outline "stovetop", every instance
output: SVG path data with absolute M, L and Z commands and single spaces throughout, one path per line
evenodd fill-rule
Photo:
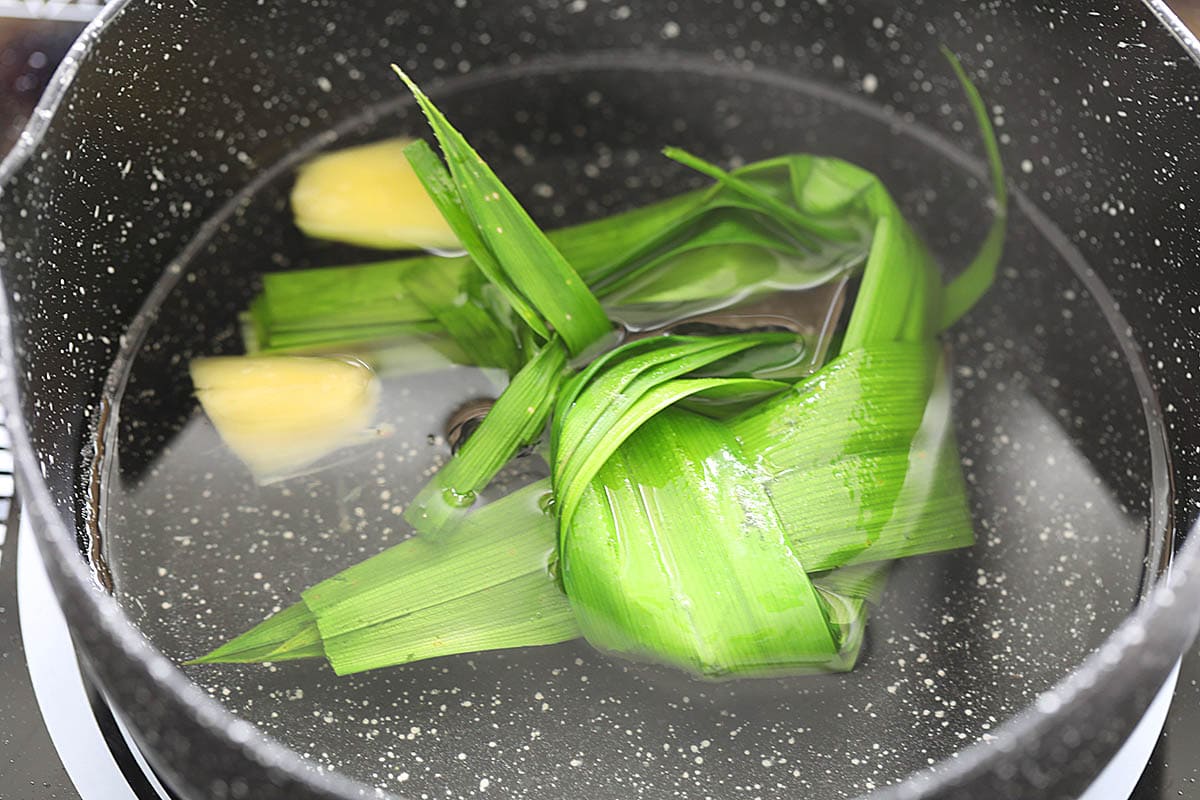
M 17 507 L 13 497 L 12 460 L 0 410 L 0 688 L 0 800 L 146 800 L 171 797 L 146 770 L 145 763 L 123 734 L 121 726 L 95 689 L 75 676 L 79 673 L 67 639 L 58 648 L 36 653 L 27 651 L 22 638 L 17 597 L 18 558 L 23 562 L 23 582 L 32 568 L 39 581 L 45 577 L 27 564 L 36 559 L 31 539 L 17 536 Z M 0 155 L 12 145 L 54 69 L 85 21 L 95 12 L 102 0 L 0 0 Z M 1200 645 L 1184 657 L 1167 723 L 1130 800 L 1200 799 L 1200 760 L 1196 756 L 1196 742 L 1200 740 Z M 42 682 L 50 671 L 76 694 L 55 710 L 39 707 L 30 666 Z M 83 751 L 60 754 L 48 731 L 46 720 L 64 714 L 83 721 L 72 745 Z M 24 601 L 54 605 L 45 586 L 32 594 L 23 586 Z

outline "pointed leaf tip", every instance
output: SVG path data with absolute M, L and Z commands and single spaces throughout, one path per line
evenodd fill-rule
M 300 645 L 311 641 L 316 631 L 316 619 L 302 600 L 273 615 L 246 632 L 210 652 L 196 658 L 183 662 L 185 666 L 212 663 L 253 663 L 319 655 L 315 653 L 302 652 L 298 646 L 295 653 L 288 655 L 289 643 Z
M 993 124 L 984 100 L 957 56 L 943 44 L 940 49 L 953 71 L 965 94 L 983 143 L 988 167 L 994 206 L 992 223 L 975 256 L 963 271 L 946 285 L 940 329 L 944 329 L 953 324 L 970 310 L 992 285 L 998 265 L 1002 257 L 1007 230 L 1008 192 L 1003 163 Z

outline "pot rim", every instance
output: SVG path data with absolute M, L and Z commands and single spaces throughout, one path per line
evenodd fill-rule
M 296 752 L 232 713 L 188 678 L 177 665 L 144 639 L 114 598 L 98 590 L 77 548 L 75 533 L 62 522 L 41 472 L 23 416 L 14 410 L 21 408 L 8 294 L 0 290 L 0 404 L 13 410 L 4 422 L 11 435 L 23 512 L 31 513 L 34 532 L 42 551 L 58 562 L 59 569 L 48 569 L 57 594 L 63 600 L 69 589 L 79 590 L 86 621 L 112 639 L 125 656 L 141 668 L 155 691 L 175 694 L 197 723 L 264 767 L 285 771 L 293 779 L 330 796 L 353 798 L 375 788 L 335 773 L 318 773 Z M 1200 585 L 1200 526 L 1198 522 L 1174 559 L 1169 572 L 1105 640 L 1103 645 L 1082 661 L 1077 668 L 994 731 L 992 742 L 979 741 L 932 767 L 910 774 L 900 783 L 869 796 L 921 797 L 938 788 L 961 785 L 1005 759 L 1014 751 L 1045 740 L 1058 722 L 1065 720 L 1087 689 L 1130 670 L 1131 662 L 1150 633 L 1162 627 L 1181 587 Z M 16 145 L 0 162 L 0 192 L 37 151 L 93 45 L 110 25 L 139 0 L 111 0 L 82 32 L 59 65 Z M 1165 0 L 1142 1 L 1200 67 L 1200 40 L 1167 5 Z M 1143 672 L 1133 664 L 1131 674 Z

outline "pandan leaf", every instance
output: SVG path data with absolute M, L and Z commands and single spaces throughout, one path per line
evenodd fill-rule
M 434 321 L 422 304 L 401 291 L 405 277 L 410 272 L 420 272 L 428 257 L 391 260 L 367 264 L 287 272 L 273 272 L 263 275 L 263 291 L 256 299 L 250 311 L 258 325 L 268 332 L 335 328 L 352 325 L 420 323 Z M 439 259 L 449 265 L 458 264 L 460 273 L 466 259 Z
M 762 470 L 764 481 L 796 554 L 810 570 L 825 570 L 849 564 L 915 555 L 964 546 L 974 541 L 950 422 L 948 387 L 935 345 L 895 343 L 848 353 L 788 391 L 731 420 L 731 428 L 747 457 Z
M 655 386 L 644 393 L 617 418 L 598 441 L 595 449 L 588 451 L 583 458 L 564 465 L 565 477 L 555 477 L 556 496 L 561 498 L 560 526 L 564 531 L 570 526 L 579 498 L 586 489 L 587 485 L 608 459 L 637 429 L 667 407 L 686 401 L 692 401 L 692 408 L 703 407 L 702 399 L 706 397 L 717 403 L 729 400 L 730 396 L 752 396 L 760 398 L 788 389 L 787 383 L 741 378 L 695 378 L 669 380 Z
M 996 269 L 1002 256 L 1007 224 L 1008 195 L 1002 160 L 995 134 L 985 103 L 956 56 L 943 45 L 941 51 L 952 67 L 967 97 L 983 141 L 989 165 L 994 205 L 994 218 L 979 252 L 963 272 L 947 285 L 940 323 L 942 329 L 948 328 L 974 306 L 993 283 Z
M 352 331 L 360 325 L 404 326 L 409 324 L 435 322 L 423 304 L 411 299 L 403 288 L 411 275 L 420 275 L 421 284 L 442 287 L 446 297 L 454 298 L 475 266 L 470 258 L 427 255 L 359 265 L 270 273 L 263 276 L 263 290 L 250 311 L 263 349 L 269 349 L 272 332 L 321 329 L 329 342 L 340 328 Z M 549 233 L 552 242 L 584 276 L 602 269 L 613 250 L 627 251 L 659 231 L 664 219 L 674 218 L 699 197 L 697 192 L 607 218 Z
M 824 595 L 840 595 L 847 598 L 865 601 L 872 604 L 877 604 L 881 601 L 891 567 L 892 561 L 882 561 L 843 567 L 811 576 L 815 587 Z
M 491 324 L 481 317 L 479 300 L 461 291 L 467 270 L 449 270 L 435 276 L 410 268 L 417 260 L 394 262 L 385 297 L 368 304 L 363 286 L 364 272 L 354 266 L 314 271 L 313 280 L 300 283 L 277 279 L 295 273 L 269 273 L 263 277 L 265 289 L 242 318 L 243 340 L 250 354 L 353 353 L 374 365 L 411 372 L 435 368 L 449 360 L 458 363 L 497 366 L 511 370 L 515 354 L 511 330 L 489 338 L 465 341 L 465 330 Z M 360 299 L 354 310 L 328 309 L 325 301 L 333 292 Z M 436 351 L 441 356 L 432 359 L 416 357 L 423 351 Z M 294 318 L 295 309 L 304 309 L 304 317 L 298 323 Z M 394 358 L 403 349 L 405 358 Z M 380 358 L 382 352 L 390 353 L 387 359 Z M 498 320 L 494 327 L 505 330 Z M 384 289 L 376 283 L 373 290 Z
M 769 499 L 738 452 L 736 443 L 721 424 L 683 411 L 666 410 L 642 425 L 606 463 L 585 495 L 561 545 L 563 583 L 585 637 L 600 648 L 686 667 L 705 676 L 778 672 L 826 663 L 839 652 L 822 603 L 800 560 L 792 555 Z
M 380 623 L 370 628 L 356 628 L 343 634 L 322 630 L 324 652 L 335 672 L 340 675 L 454 654 L 552 644 L 578 638 L 579 632 L 575 618 L 562 592 L 543 565 L 538 573 L 531 573 Z M 463 581 L 461 570 L 442 569 L 440 576 L 443 581 Z M 474 576 L 467 572 L 466 580 L 474 583 Z M 490 572 L 497 565 L 487 565 Z
M 548 339 L 550 334 L 537 310 L 528 302 L 511 280 L 476 227 L 451 176 L 425 140 L 417 140 L 403 151 L 430 196 L 460 240 L 477 269 L 502 293 L 513 309 L 531 329 L 544 339 Z
M 272 661 L 279 661 L 298 660 L 325 656 L 323 640 L 317 625 L 312 625 L 299 632 L 270 653 L 266 658 Z
M 681 391 L 678 386 L 653 395 L 653 390 L 706 365 L 764 342 L 779 341 L 780 334 L 744 334 L 733 336 L 705 338 L 662 337 L 651 350 L 637 341 L 627 349 L 629 358 L 622 358 L 620 350 L 604 363 L 605 369 L 586 386 L 573 385 L 560 404 L 552 433 L 553 477 L 562 529 L 568 528 L 577 503 L 590 479 L 626 436 L 656 411 L 692 394 L 716 387 L 723 379 L 705 379 L 689 385 Z
M 664 385 L 662 394 L 670 394 L 670 401 L 660 407 L 673 405 L 700 415 L 719 420 L 725 420 L 791 388 L 787 382 L 754 378 L 698 378 L 675 380 Z M 658 398 L 652 403 L 648 393 L 636 406 L 637 411 L 626 416 L 634 417 L 658 402 L 662 398 Z M 708 385 L 697 385 L 704 380 Z M 631 424 L 622 419 L 623 425 Z
M 187 665 L 209 663 L 253 663 L 272 660 L 272 654 L 283 647 L 291 640 L 308 632 L 315 632 L 320 640 L 315 618 L 304 603 L 298 602 L 269 618 L 252 629 L 201 657 L 183 662 Z M 314 652 L 312 656 L 321 656 L 322 652 Z
M 566 352 L 557 339 L 551 339 L 516 375 L 499 397 L 476 431 L 420 492 L 405 511 L 405 519 L 419 531 L 436 532 L 474 503 L 477 495 L 522 447 L 534 441 L 545 428 L 566 363 Z
M 867 249 L 864 244 L 829 243 L 818 251 L 801 253 L 790 249 L 786 243 L 761 232 L 744 219 L 723 219 L 714 211 L 694 239 L 656 254 L 650 259 L 622 272 L 619 277 L 595 289 L 612 316 L 635 329 L 651 328 L 690 316 L 718 311 L 777 292 L 797 292 L 827 284 L 849 274 L 862 264 Z
M 661 306 L 667 302 L 692 313 L 710 311 L 765 292 L 811 288 L 850 273 L 861 266 L 869 248 L 870 227 L 856 219 L 859 209 L 844 202 L 837 207 L 813 202 L 805 181 L 796 177 L 812 171 L 813 156 L 789 156 L 758 162 L 728 174 L 680 150 L 670 152 L 703 172 L 728 177 L 736 189 L 720 183 L 707 191 L 690 211 L 665 224 L 659 233 L 632 251 L 619 255 L 594 285 L 605 306 L 618 318 L 643 325 L 663 313 Z M 807 228 L 789 224 L 768 211 L 783 207 L 807 226 L 831 232 L 830 238 L 814 239 Z
M 599 303 L 575 270 L 532 220 L 524 209 L 470 145 L 405 73 L 393 64 L 393 68 L 408 87 L 427 118 L 441 146 L 458 192 L 460 204 L 471 218 L 480 236 L 513 286 L 523 294 L 542 317 L 550 322 L 572 355 L 577 355 L 609 332 L 612 326 Z
M 810 288 L 846 275 L 863 266 L 870 244 L 871 227 L 854 203 L 859 188 L 846 189 L 829 178 L 813 156 L 792 156 L 760 162 L 732 173 L 763 192 L 793 198 L 798 207 L 838 229 L 838 239 L 822 241 L 815 251 L 799 249 L 792 235 L 755 205 L 722 186 L 682 195 L 646 207 L 548 234 L 549 239 L 593 289 L 613 318 L 637 328 L 717 309 L 766 292 Z M 340 326 L 351 344 L 357 325 L 391 323 L 401 332 L 415 322 L 433 319 L 422 307 L 413 308 L 401 285 L 402 275 L 421 275 L 422 285 L 447 286 L 454 297 L 470 267 L 469 260 L 421 256 L 405 266 L 392 262 L 338 269 L 299 271 L 266 276 L 262 298 L 255 304 L 256 340 L 280 342 L 273 332 L 320 327 L 322 343 L 330 347 Z
M 326 351 L 339 352 L 339 347 L 362 345 L 372 345 L 395 337 L 432 338 L 444 338 L 444 325 L 435 319 L 406 323 L 385 323 L 381 324 L 359 323 L 350 326 L 340 325 L 331 328 L 315 327 L 292 330 L 272 329 L 265 334 L 244 330 L 244 339 L 248 353 L 252 355 L 311 355 Z M 251 320 L 245 324 L 252 325 L 257 321 Z
M 665 302 L 687 302 L 703 296 L 722 301 L 731 294 L 744 292 L 746 286 L 756 286 L 775 276 L 784 260 L 809 259 L 811 254 L 780 238 L 778 233 L 765 229 L 754 216 L 737 210 L 717 209 L 705 204 L 697 219 L 684 220 L 685 224 L 666 233 L 667 243 L 644 247 L 644 254 L 628 254 L 624 257 L 630 265 L 617 270 L 596 289 L 608 305 L 616 306 Z M 678 279 L 683 272 L 694 273 L 704 285 L 700 289 Z
M 843 225 L 827 225 L 821 220 L 799 210 L 792 204 L 775 197 L 739 177 L 679 148 L 669 147 L 663 150 L 664 155 L 713 179 L 742 197 L 766 215 L 788 226 L 800 246 L 816 247 L 813 237 L 835 240 L 848 234 Z
M 862 198 L 875 221 L 871 249 L 862 277 L 857 297 L 843 338 L 842 351 L 847 352 L 869 345 L 898 341 L 926 341 L 933 338 L 939 317 L 942 291 L 939 272 L 932 258 L 907 224 L 887 191 L 877 179 L 872 179 Z M 847 166 L 846 177 L 852 180 L 859 169 Z
M 421 254 L 413 258 L 385 260 L 378 263 L 320 267 L 320 269 L 265 273 L 262 291 L 251 310 L 263 342 L 269 341 L 271 331 L 319 329 L 327 332 L 362 325 L 399 325 L 434 321 L 422 303 L 411 300 L 404 289 L 407 273 L 423 266 L 436 266 L 438 282 L 448 296 L 454 296 L 475 266 L 471 258 Z M 696 192 L 592 222 L 550 232 L 550 240 L 584 276 L 599 269 L 611 248 L 626 251 L 659 231 L 663 219 L 675 217 L 699 197 Z
M 521 368 L 523 361 L 512 328 L 501 323 L 495 314 L 477 299 L 464 292 L 452 298 L 446 298 L 437 285 L 415 280 L 405 286 L 409 294 L 424 303 L 464 355 L 460 362 L 483 367 L 499 367 L 513 375 Z
M 839 654 L 825 666 L 830 671 L 844 671 L 852 669 L 856 664 L 864 639 L 870 605 L 878 604 L 882 598 L 892 562 L 875 562 L 875 563 L 850 566 L 811 576 L 814 585 L 825 604 L 826 613 L 839 645 Z
M 324 655 L 339 675 L 462 652 L 550 644 L 578 637 L 574 615 L 549 566 L 555 551 L 555 522 L 541 507 L 550 487 L 543 481 L 519 490 L 466 516 L 461 524 L 445 537 L 409 539 L 310 588 L 299 602 L 223 646 L 187 664 L 276 661 Z
M 326 656 L 338 675 L 455 653 L 553 643 L 578 637 L 579 633 L 571 608 L 548 567 L 555 553 L 555 522 L 541 507 L 549 485 L 542 481 L 517 491 L 470 514 L 443 537 L 416 536 L 309 589 L 302 594 L 319 627 Z
M 790 336 L 782 339 L 777 343 L 762 343 L 753 348 L 729 356 L 697 370 L 693 374 L 697 377 L 742 377 L 794 382 L 810 374 L 823 364 L 825 354 L 822 349 L 823 339 L 819 328 L 813 327 L 819 332 L 812 336 Z M 839 300 L 838 295 L 831 295 L 835 306 Z M 685 333 L 681 330 L 682 335 L 699 335 Z M 819 324 L 825 320 L 815 320 Z

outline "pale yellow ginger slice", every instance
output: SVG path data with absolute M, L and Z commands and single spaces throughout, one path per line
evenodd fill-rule
M 396 138 L 340 150 L 318 156 L 300 168 L 291 196 L 291 202 L 296 225 L 309 236 L 382 249 L 459 249 L 459 242 L 427 194 L 403 153 L 403 149 L 412 140 Z
M 227 446 L 246 464 L 257 479 L 266 481 L 282 477 L 309 465 L 338 448 L 360 441 L 368 435 L 378 404 L 379 382 L 371 368 L 356 360 L 328 357 L 277 356 L 204 357 L 191 361 L 190 372 L 198 400 Z

